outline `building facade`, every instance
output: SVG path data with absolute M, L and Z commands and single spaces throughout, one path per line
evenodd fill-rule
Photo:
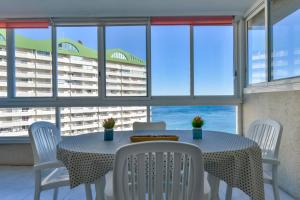
M 79 41 L 78 42 L 65 38 L 59 38 L 57 43 L 58 47 L 57 65 L 58 71 L 58 97 L 88 97 L 97 96 L 100 91 L 98 88 L 98 54 L 96 50 L 87 47 Z M 16 90 L 16 97 L 52 97 L 52 65 L 51 44 L 51 40 L 34 40 L 15 34 L 15 41 Z M 102 131 L 102 122 L 105 118 L 112 117 L 117 120 L 116 126 L 116 130 L 131 130 L 133 122 L 138 121 L 146 121 L 147 117 L 147 111 L 146 107 L 137 107 L 132 106 L 128 107 L 60 107 L 61 123 L 61 130 L 63 135 L 73 135 L 90 132 Z M 106 51 L 106 96 L 146 96 L 146 66 L 143 60 L 121 49 L 111 49 Z M 37 108 L 0 108 L 0 136 L 20 136 L 28 134 L 28 127 L 31 123 L 41 120 L 55 122 L 55 108 Z M 4 31 L 0 29 L 0 97 L 7 97 L 7 77 L 6 50 L 5 40 L 6 36 Z

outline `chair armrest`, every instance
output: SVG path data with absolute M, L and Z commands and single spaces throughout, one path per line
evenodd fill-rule
M 262 160 L 264 164 L 279 165 L 280 163 L 281 162 L 277 159 L 269 158 L 263 158 Z
M 61 161 L 55 160 L 57 161 L 52 161 L 40 163 L 34 165 L 34 170 L 38 170 L 49 169 L 54 168 L 65 167 L 65 166 Z

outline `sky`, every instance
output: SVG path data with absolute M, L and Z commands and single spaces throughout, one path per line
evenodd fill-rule
M 189 26 L 152 26 L 151 31 L 151 57 L 152 95 L 189 95 L 190 91 L 190 37 Z M 232 26 L 196 26 L 194 29 L 194 55 L 195 71 L 194 75 L 195 85 L 195 95 L 233 95 L 233 30 Z M 111 26 L 106 28 L 105 37 L 106 49 L 119 48 L 125 50 L 146 61 L 146 30 L 145 26 Z M 76 41 L 80 40 L 88 47 L 97 50 L 97 27 L 57 27 L 57 38 L 69 38 Z M 34 39 L 50 39 L 51 35 L 50 29 L 18 29 L 15 33 Z

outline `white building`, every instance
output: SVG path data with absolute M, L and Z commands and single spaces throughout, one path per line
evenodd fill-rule
M 81 43 L 64 38 L 58 40 L 58 95 L 63 97 L 86 96 L 98 96 L 98 72 L 97 51 L 87 47 Z M 16 34 L 15 42 L 16 56 L 15 64 L 16 66 L 16 96 L 21 97 L 52 97 L 52 65 L 51 44 L 51 40 L 33 40 Z M 63 135 L 70 135 L 88 132 L 101 131 L 103 119 L 110 117 L 117 119 L 116 130 L 126 130 L 131 129 L 133 121 L 146 121 L 147 113 L 147 107 L 61 107 L 61 130 Z M 120 49 L 111 49 L 106 52 L 106 96 L 146 96 L 146 66 L 143 60 L 127 52 Z M 28 126 L 35 121 L 42 120 L 55 122 L 55 108 L 0 108 L 0 136 L 6 136 L 27 135 Z M 6 78 L 6 61 L 5 38 L 5 33 L 2 29 L 0 32 L 0 96 L 6 96 L 7 87 Z

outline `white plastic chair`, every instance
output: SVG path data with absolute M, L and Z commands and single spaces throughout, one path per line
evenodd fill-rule
M 66 168 L 65 169 L 64 164 L 56 159 L 56 148 L 57 144 L 61 141 L 61 136 L 59 131 L 54 124 L 48 122 L 40 121 L 32 124 L 29 128 L 29 134 L 33 151 L 34 158 L 35 188 L 35 192 L 34 199 L 39 200 L 41 191 L 50 189 L 54 189 L 53 199 L 57 199 L 58 193 L 58 188 L 64 186 L 69 186 L 69 175 Z M 85 184 L 86 192 L 86 196 L 89 200 L 92 198 L 90 184 Z M 49 168 L 51 170 L 46 177 L 42 177 L 43 172 L 49 172 Z
M 251 123 L 251 124 L 245 136 L 253 140 L 260 146 L 262 153 L 263 164 L 270 165 L 272 170 L 272 176 L 270 177 L 265 176 L 264 181 L 265 183 L 272 184 L 273 187 L 274 197 L 275 200 L 280 200 L 279 194 L 278 179 L 278 167 L 280 163 L 278 159 L 279 149 L 281 141 L 282 132 L 282 128 L 281 124 L 273 120 L 269 119 L 260 119 Z M 227 199 L 231 199 L 232 195 L 232 188 L 228 186 L 226 194 Z
M 133 125 L 133 129 L 134 131 L 139 130 L 166 130 L 166 123 L 162 121 L 160 122 L 149 122 L 151 123 L 145 122 L 134 122 Z
M 156 142 L 145 142 L 134 144 L 130 144 L 122 147 L 117 151 L 114 166 L 114 171 L 107 176 L 113 176 L 113 180 L 107 181 L 107 185 L 105 191 L 106 199 L 125 200 L 151 200 L 155 199 L 176 200 L 204 200 L 204 170 L 202 154 L 201 150 L 197 147 L 193 145 L 185 143 L 166 141 L 158 141 Z M 110 187 L 109 184 L 113 184 L 113 192 Z

